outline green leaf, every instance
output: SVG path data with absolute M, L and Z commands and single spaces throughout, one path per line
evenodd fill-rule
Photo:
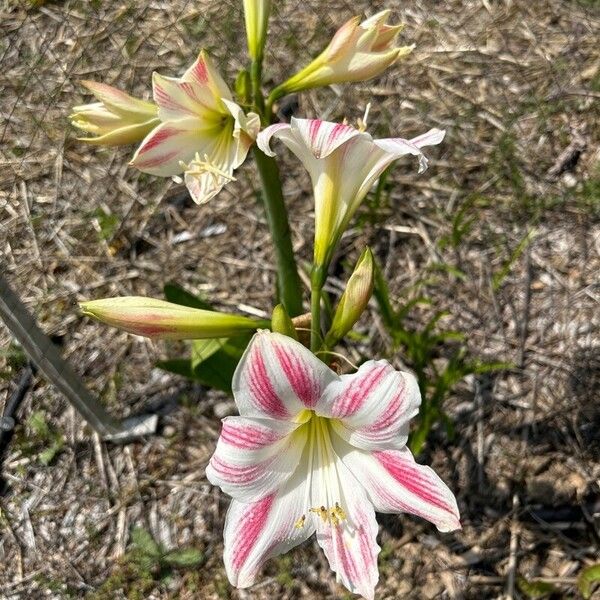
M 185 549 L 174 550 L 167 553 L 163 556 L 163 562 L 172 567 L 183 568 L 197 567 L 205 562 L 205 555 L 200 551 L 193 548 L 183 548 Z
M 516 262 L 523 252 L 532 241 L 536 234 L 535 230 L 530 230 L 521 240 L 511 255 L 509 259 L 498 272 L 493 275 L 492 280 L 492 287 L 495 292 L 498 289 L 509 274 L 514 263 Z
M 374 261 L 375 269 L 375 277 L 373 294 L 379 306 L 379 310 L 384 324 L 390 332 L 393 331 L 396 325 L 396 315 L 390 300 L 389 287 L 377 260 Z
M 231 384 L 234 372 L 240 359 L 252 336 L 250 334 L 224 340 L 202 340 L 202 344 L 195 344 L 191 359 L 174 359 L 158 362 L 157 366 L 162 369 L 195 380 L 208 387 L 231 393 Z M 207 345 L 203 342 L 212 342 Z
M 517 585 L 520 591 L 528 598 L 532 600 L 541 599 L 556 592 L 557 590 L 555 586 L 547 582 L 541 581 L 529 581 L 522 577 L 518 577 L 517 581 Z
M 578 579 L 578 588 L 584 599 L 585 600 L 589 600 L 592 596 L 593 590 L 596 584 L 600 583 L 600 563 L 585 567 L 580 573 Z
M 206 360 L 223 348 L 228 339 L 229 338 L 218 338 L 216 339 L 206 339 L 194 341 L 192 344 L 191 366 L 193 370 L 202 362 Z
M 213 307 L 209 303 L 174 283 L 166 283 L 163 288 L 163 292 L 166 300 L 178 304 L 194 308 L 197 308 L 207 310 L 213 310 Z
M 134 527 L 131 532 L 131 541 L 134 549 L 150 557 L 152 557 L 158 560 L 162 554 L 162 550 L 159 544 L 154 539 L 150 533 L 141 527 Z
M 61 435 L 57 435 L 54 442 L 46 449 L 38 455 L 38 459 L 43 465 L 47 466 L 51 464 L 56 456 L 59 454 L 63 447 L 64 441 Z

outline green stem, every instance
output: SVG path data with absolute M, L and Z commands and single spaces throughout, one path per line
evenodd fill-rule
M 255 61 L 252 62 L 250 71 L 252 90 L 252 98 L 256 112 L 260 115 L 262 115 L 264 110 L 264 99 L 261 91 L 262 73 L 262 57 L 258 57 Z
M 319 351 L 322 345 L 321 320 L 321 300 L 322 290 L 324 283 L 324 272 L 322 267 L 315 265 L 311 274 L 311 350 L 314 354 Z
M 302 300 L 303 294 L 292 245 L 290 229 L 280 181 L 279 170 L 275 161 L 263 153 L 258 147 L 254 146 L 254 153 L 263 188 L 261 196 L 263 200 L 276 256 L 278 295 L 281 302 L 291 317 L 297 316 L 302 313 Z

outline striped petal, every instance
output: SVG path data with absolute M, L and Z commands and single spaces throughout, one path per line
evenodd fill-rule
M 409 140 L 401 138 L 388 138 L 375 140 L 375 144 L 396 158 L 409 154 L 417 156 L 419 160 L 419 168 L 418 172 L 420 173 L 426 170 L 429 162 L 419 148 L 438 144 L 444 139 L 445 131 L 434 128 L 423 134 Z
M 232 99 L 231 93 L 229 88 L 219 73 L 214 64 L 206 52 L 202 49 L 198 58 L 190 68 L 186 71 L 181 79 L 207 89 L 213 97 L 231 101 Z
M 192 117 L 210 121 L 218 122 L 221 104 L 218 98 L 214 97 L 208 89 L 187 81 L 176 78 L 162 76 L 155 72 L 153 76 L 153 93 L 154 99 L 159 108 L 159 116 L 162 121 L 175 121 Z
M 253 584 L 263 565 L 269 558 L 282 554 L 304 541 L 314 533 L 315 529 L 311 522 L 307 522 L 304 527 L 299 528 L 294 525 L 304 509 L 306 483 L 306 470 L 299 467 L 285 486 L 279 492 L 269 495 L 254 503 L 242 503 L 233 499 L 227 514 L 224 531 L 224 560 L 229 582 L 239 588 L 246 588 Z
M 317 541 L 324 551 L 332 570 L 336 573 L 337 579 L 350 591 L 370 600 L 374 599 L 374 590 L 379 577 L 377 565 L 377 558 L 380 548 L 376 541 L 378 528 L 373 507 L 360 483 L 336 455 L 332 460 L 336 463 L 334 468 L 340 481 L 341 505 L 345 513 L 345 518 L 335 523 L 325 522 L 316 515 L 312 517 L 317 523 Z M 315 485 L 320 486 L 318 480 Z
M 300 432 L 294 432 L 299 425 L 290 422 L 238 417 L 231 417 L 224 420 L 222 430 L 214 453 L 206 469 L 206 477 L 212 484 L 220 487 L 225 493 L 242 502 L 255 502 L 273 493 L 289 480 L 300 460 L 305 441 Z
M 337 375 L 300 343 L 281 334 L 264 331 L 259 331 L 252 340 L 240 362 L 233 377 L 232 388 L 240 414 L 244 416 L 289 420 L 295 418 L 302 410 L 314 408 L 327 385 L 337 379 Z
M 291 131 L 295 133 L 297 138 L 309 149 L 315 158 L 324 158 L 328 156 L 343 144 L 355 137 L 369 136 L 350 126 L 340 123 L 335 123 L 314 119 L 299 119 L 292 117 L 290 125 Z
M 122 116 L 132 115 L 138 117 L 145 114 L 148 119 L 156 116 L 157 112 L 157 107 L 150 102 L 138 99 L 118 89 L 104 83 L 87 80 L 80 82 L 105 106 L 110 110 L 115 113 Z
M 338 438 L 334 445 L 343 462 L 366 489 L 376 511 L 386 513 L 409 513 L 422 517 L 436 525 L 439 530 L 444 532 L 460 529 L 460 517 L 455 497 L 447 486 L 430 467 L 417 464 L 408 449 L 381 451 L 370 453 L 353 448 Z
M 160 176 L 170 176 L 178 174 L 183 171 L 182 163 L 187 163 L 192 160 L 196 153 L 205 154 L 214 143 L 214 137 L 207 132 L 202 130 L 201 125 L 197 119 L 190 118 L 173 122 L 163 123 L 151 131 L 142 142 L 129 164 L 144 172 Z
M 417 415 L 421 399 L 418 384 L 414 376 L 409 373 L 396 371 L 385 360 L 365 362 L 355 374 L 343 375 L 340 381 L 332 383 L 325 392 L 319 404 L 319 410 L 326 410 L 339 420 L 333 422 L 334 431 L 352 445 L 365 450 L 381 450 L 404 447 L 408 438 L 410 419 Z

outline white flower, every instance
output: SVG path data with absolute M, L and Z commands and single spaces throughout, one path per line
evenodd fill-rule
M 378 552 L 376 512 L 410 512 L 433 522 L 441 532 L 460 528 L 458 508 L 453 494 L 431 468 L 417 464 L 406 446 L 410 420 L 418 411 L 420 396 L 417 382 L 411 374 L 395 371 L 387 361 L 367 361 L 355 374 L 338 376 L 301 344 L 283 335 L 261 331 L 254 336 L 234 375 L 232 388 L 240 416 L 225 418 L 217 447 L 206 471 L 207 479 L 233 497 L 226 519 L 224 560 L 230 583 L 241 588 L 253 585 L 265 560 L 285 552 L 315 534 L 340 582 L 350 590 L 372 600 L 378 578 L 377 559 Z
M 260 118 L 254 113 L 245 114 L 233 100 L 230 91 L 206 54 L 203 50 L 194 64 L 179 78 L 163 77 L 157 73 L 153 73 L 153 93 L 161 123 L 145 138 L 135 154 L 130 164 L 144 172 L 161 176 L 172 176 L 184 173 L 184 179 L 192 197 L 198 203 L 205 202 L 217 194 L 227 182 L 233 179 L 233 172 L 244 160 L 260 128 Z
M 434 128 L 424 134 L 408 140 L 401 138 L 373 139 L 368 133 L 360 131 L 348 125 L 312 119 L 292 119 L 290 124 L 277 124 L 269 126 L 259 133 L 257 143 L 260 149 L 269 156 L 275 156 L 269 144 L 272 137 L 279 139 L 300 159 L 310 174 L 314 190 L 315 202 L 315 265 L 326 265 L 335 246 L 356 210 L 374 183 L 388 165 L 400 157 L 409 154 L 419 157 L 419 172 L 426 170 L 428 162 L 420 148 L 441 143 L 446 132 Z

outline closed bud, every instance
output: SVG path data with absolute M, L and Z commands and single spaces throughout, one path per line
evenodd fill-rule
M 271 8 L 271 0 L 243 0 L 249 57 L 254 61 L 260 61 L 262 58 L 266 37 L 269 16 Z
M 103 83 L 88 81 L 81 82 L 99 101 L 94 103 L 82 105 L 74 107 L 72 113 L 69 118 L 74 126 L 95 137 L 78 138 L 82 141 L 97 145 L 114 146 L 136 143 L 144 139 L 159 123 L 157 106 L 150 102 L 135 98 L 118 89 Z
M 192 308 L 161 300 L 134 296 L 95 300 L 79 303 L 83 313 L 104 323 L 134 334 L 157 339 L 197 339 L 220 338 L 239 335 L 261 328 L 269 327 L 270 322 L 266 320 L 257 320 L 242 316 Z
M 298 340 L 298 336 L 292 320 L 282 304 L 278 304 L 273 310 L 271 322 L 271 330 L 274 332 L 283 334 L 296 340 Z
M 367 247 L 361 255 L 349 280 L 334 314 L 333 322 L 325 340 L 325 346 L 331 347 L 346 335 L 352 328 L 365 310 L 373 291 L 374 283 L 374 262 L 371 250 Z

